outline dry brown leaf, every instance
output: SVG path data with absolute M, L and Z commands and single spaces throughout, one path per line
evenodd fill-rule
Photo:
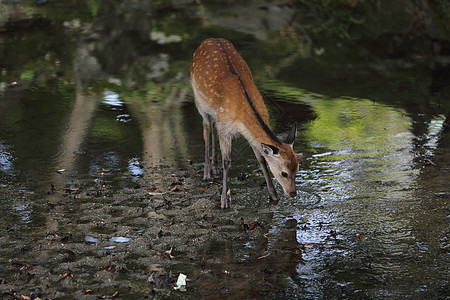
M 68 272 L 66 273 L 60 276 L 62 276 L 62 278 L 64 278 L 73 277 L 74 275 L 72 273 Z
M 267 254 L 259 257 L 258 258 L 258 259 L 262 259 L 267 257 L 272 254 L 270 253 Z
M 432 165 L 436 166 L 436 164 L 431 160 L 427 158 L 426 161 L 427 161 Z
M 242 223 L 241 222 L 240 229 L 243 230 L 247 230 L 249 228 L 248 224 Z
M 204 268 L 206 264 L 205 258 L 203 256 L 201 264 L 201 268 Z
M 21 271 L 28 270 L 32 267 L 30 265 L 25 263 L 19 270 Z
M 175 257 L 171 255 L 171 253 L 173 248 L 172 246 L 170 250 L 166 250 L 163 254 L 163 255 L 167 256 L 171 259 L 172 259 Z
M 360 233 L 356 233 L 356 237 L 360 239 L 362 242 L 365 238 L 365 235 Z
M 100 272 L 102 270 L 113 271 L 115 270 L 115 266 L 113 265 L 104 265 L 99 268 Z
M 177 190 L 178 186 L 174 186 L 174 187 L 167 192 L 167 193 L 171 193 Z
M 252 230 L 254 229 L 257 224 L 257 222 L 253 222 L 255 223 L 250 223 L 249 225 L 249 229 Z
M 70 255 L 74 256 L 78 255 L 72 250 L 70 249 L 64 249 L 63 251 L 66 253 L 70 254 Z

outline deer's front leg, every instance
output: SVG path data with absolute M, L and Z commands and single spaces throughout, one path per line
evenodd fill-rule
M 221 198 L 221 207 L 224 208 L 228 208 L 229 204 L 227 195 L 228 187 L 227 189 L 227 184 L 228 174 L 231 163 L 231 136 L 227 135 L 221 135 L 219 132 L 219 139 L 220 147 L 222 155 L 223 177 L 223 184 Z
M 265 179 L 269 194 L 270 197 L 272 201 L 278 201 L 279 197 L 275 188 L 273 184 L 273 182 L 267 167 L 267 163 L 265 159 L 258 151 L 254 149 L 255 154 L 261 166 Z

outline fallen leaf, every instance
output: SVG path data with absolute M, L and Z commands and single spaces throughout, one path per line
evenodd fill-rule
M 103 296 L 97 298 L 104 299 L 113 299 L 118 298 L 120 294 L 119 291 L 116 291 L 113 295 L 109 296 Z
M 77 255 L 73 250 L 69 249 L 64 249 L 63 251 L 66 253 L 73 255 L 71 256 L 76 256 Z
M 66 273 L 60 276 L 62 276 L 62 278 L 64 278 L 73 277 L 74 275 L 72 273 L 68 272 Z
M 173 247 L 171 247 L 171 249 L 164 252 L 163 255 L 167 256 L 171 259 L 172 259 L 175 257 L 171 255 L 171 254 Z
M 270 253 L 270 251 L 268 254 L 258 257 L 258 259 L 262 259 L 267 257 L 272 254 Z
M 24 265 L 19 269 L 21 271 L 28 270 L 32 267 L 30 265 L 25 263 L 26 264 L 22 264 Z
M 104 265 L 99 268 L 100 272 L 102 270 L 113 271 L 115 270 L 115 266 L 113 265 Z
M 309 245 L 300 245 L 301 247 L 309 249 L 313 248 L 313 246 Z
M 167 192 L 167 193 L 171 193 L 177 190 L 178 186 L 174 186 L 174 187 Z
M 248 230 L 249 228 L 248 224 L 242 223 L 241 222 L 240 229 L 243 230 Z
M 356 233 L 356 237 L 360 239 L 362 242 L 365 238 L 365 235 L 360 233 Z
M 202 270 L 205 266 L 206 262 L 204 257 L 202 259 L 201 266 Z
M 86 290 L 85 290 L 84 294 L 87 295 L 85 294 L 90 294 L 88 295 L 93 294 L 93 290 L 92 289 L 88 289 Z
M 22 295 L 21 296 L 20 300 L 32 300 L 32 298 L 28 296 Z
M 432 165 L 436 166 L 436 164 L 434 162 L 427 158 L 426 161 L 427 161 Z
M 258 222 L 254 222 L 249 224 L 242 222 L 244 221 L 241 217 L 241 222 L 240 229 L 243 230 L 252 230 L 259 224 Z
M 257 224 L 257 222 L 253 222 L 255 223 L 250 223 L 249 225 L 249 229 L 252 230 L 254 229 Z
M 198 189 L 205 191 L 203 190 L 208 190 L 212 188 L 210 187 L 203 187 L 201 188 Z

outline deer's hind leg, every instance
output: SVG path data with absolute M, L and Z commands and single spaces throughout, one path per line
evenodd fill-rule
M 210 139 L 211 135 L 212 123 L 210 117 L 202 114 L 203 118 L 203 136 L 205 144 L 205 156 L 204 175 L 203 180 L 206 181 L 211 181 L 211 173 L 212 169 L 210 153 Z M 215 151 L 213 147 L 213 155 Z M 213 142 L 214 144 L 214 139 Z

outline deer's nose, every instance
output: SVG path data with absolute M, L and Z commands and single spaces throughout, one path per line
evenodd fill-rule
M 291 191 L 289 195 L 292 197 L 296 196 L 296 191 L 292 191 L 292 193 Z

